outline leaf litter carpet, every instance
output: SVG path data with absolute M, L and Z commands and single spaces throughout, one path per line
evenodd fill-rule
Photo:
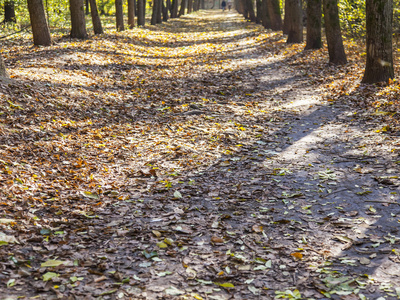
M 377 299 L 395 299 L 400 295 L 399 258 L 398 137 L 382 120 L 388 114 L 365 105 L 362 95 L 375 95 L 385 87 L 360 86 L 359 60 L 351 56 L 349 64 L 338 69 L 327 64 L 326 50 L 302 51 L 304 45 L 286 45 L 284 36 L 246 22 L 238 14 L 215 11 L 202 11 L 166 23 L 118 33 L 114 31 L 81 42 L 56 36 L 53 47 L 32 48 L 26 39 L 7 41 L 3 54 L 12 80 L 1 80 L 0 119 L 0 245 L 0 293 L 4 298 L 67 299 Z

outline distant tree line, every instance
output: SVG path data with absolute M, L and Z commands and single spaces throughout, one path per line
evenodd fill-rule
M 400 0 L 234 0 L 236 9 L 248 20 L 262 24 L 265 28 L 277 31 L 282 30 L 287 36 L 287 43 L 302 43 L 304 24 L 306 28 L 306 49 L 317 49 L 322 47 L 322 28 L 324 28 L 327 42 L 330 63 L 339 65 L 347 63 L 342 37 L 342 30 L 347 34 L 353 37 L 365 37 L 367 53 L 366 66 L 363 82 L 370 83 L 385 81 L 394 77 L 393 62 L 392 37 L 394 29 L 393 15 L 399 16 Z M 90 13 L 92 21 L 94 34 L 102 34 L 103 30 L 100 15 L 114 14 L 117 31 L 125 31 L 124 12 L 127 12 L 129 28 L 145 25 L 146 8 L 151 8 L 151 16 L 150 23 L 154 25 L 205 7 L 205 0 L 153 0 L 149 2 L 143 0 L 27 0 L 27 5 L 34 44 L 47 46 L 52 44 L 49 22 L 56 23 L 70 17 L 70 38 L 87 39 L 87 35 L 85 15 Z M 5 16 L 2 23 L 16 23 L 18 16 L 15 11 L 21 11 L 25 6 L 24 0 L 4 0 L 1 13 Z M 1 62 L 0 57 L 0 66 L 5 66 Z M 396 4 L 394 9 L 393 2 Z

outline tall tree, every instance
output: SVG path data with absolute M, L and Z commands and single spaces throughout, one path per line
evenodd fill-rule
M 152 25 L 156 25 L 157 23 L 157 17 L 159 5 L 158 4 L 159 0 L 153 0 L 152 7 L 152 14 L 150 24 Z
M 130 29 L 134 28 L 135 24 L 135 0 L 129 0 L 127 1 L 128 7 L 128 25 Z
M 167 0 L 165 4 L 164 5 L 164 1 L 162 2 L 162 6 L 163 20 L 164 22 L 168 21 L 169 17 L 168 12 L 170 10 L 171 2 L 170 0 Z
M 0 77 L 8 77 L 8 76 L 5 66 L 2 56 L 0 54 Z
M 187 0 L 182 0 L 181 3 L 181 5 L 178 16 L 181 16 L 185 14 L 185 12 Z
M 4 21 L 3 19 L 2 23 L 16 23 L 15 4 L 13 0 L 5 0 L 4 3 Z
M 289 30 L 289 25 L 291 17 L 290 14 L 290 10 L 287 9 L 289 0 L 284 0 L 284 17 L 283 28 L 283 32 L 284 34 L 288 34 Z
M 252 22 L 256 22 L 256 16 L 255 14 L 253 0 L 244 0 L 244 14 L 245 18 L 251 21 Z
M 267 0 L 267 10 L 271 24 L 271 29 L 275 31 L 282 30 L 282 21 L 280 5 L 280 1 L 278 0 Z
M 347 63 L 347 59 L 345 54 L 341 32 L 338 10 L 337 0 L 323 0 L 323 8 L 324 12 L 325 26 L 326 38 L 328 46 L 329 58 L 330 63 L 335 64 L 343 64 Z
M 262 0 L 256 0 L 256 22 L 257 24 L 261 24 L 262 22 L 263 17 L 262 4 Z
M 137 0 L 137 4 L 138 16 L 137 20 L 138 26 L 144 26 L 145 24 L 145 0 Z
M 117 31 L 124 31 L 125 29 L 124 30 L 123 12 L 123 5 L 122 0 L 115 0 L 116 18 L 116 27 Z
M 33 35 L 34 45 L 42 45 L 46 46 L 51 45 L 51 37 L 49 27 L 46 18 L 43 2 L 42 0 L 28 0 L 27 3 L 30 17 L 30 21 Z
M 97 7 L 97 5 L 96 0 L 89 0 L 91 17 L 92 19 L 93 29 L 95 34 L 103 34 L 103 30 Z
M 306 41 L 306 45 L 305 49 L 318 49 L 322 48 L 321 26 L 322 12 L 322 0 L 307 0 L 307 28 Z
M 303 31 L 302 16 L 302 12 L 301 1 L 299 0 L 287 0 L 287 2 L 288 6 L 286 7 L 285 8 L 290 16 L 290 18 L 287 25 L 288 27 L 288 34 L 287 43 L 299 43 L 303 42 Z M 285 16 L 285 21 L 286 19 L 286 14 Z
M 366 40 L 367 54 L 366 66 L 364 76 L 362 82 L 367 83 L 387 82 L 390 79 L 394 77 L 392 41 L 393 0 L 366 0 L 366 16 L 367 36 Z
M 70 5 L 71 21 L 71 32 L 70 34 L 71 38 L 86 39 L 87 37 L 84 6 L 84 1 L 82 0 L 69 0 Z
M 156 20 L 157 24 L 163 23 L 162 22 L 162 16 L 163 4 L 163 0 L 157 0 L 157 11 Z

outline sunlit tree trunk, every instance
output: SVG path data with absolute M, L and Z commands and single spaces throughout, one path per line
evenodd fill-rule
M 115 0 L 116 18 L 116 27 L 117 31 L 124 31 L 123 11 L 123 5 L 122 0 Z
M 322 48 L 321 26 L 322 10 L 322 4 L 321 0 L 307 0 L 307 28 L 306 41 L 306 45 L 305 49 L 318 49 Z
M 394 78 L 394 76 L 392 42 L 392 30 L 393 8 L 393 0 L 366 0 L 366 18 L 367 36 L 366 40 L 367 54 L 366 66 L 364 76 L 362 82 L 367 83 L 387 82 L 389 79 Z
M 193 0 L 187 0 L 188 2 L 188 7 L 187 12 L 190 13 L 192 12 L 193 8 Z
M 3 23 L 16 23 L 15 5 L 14 1 L 10 0 L 5 0 L 4 3 L 4 18 Z
M 181 16 L 185 14 L 186 5 L 187 1 L 186 0 L 182 0 L 181 3 L 180 11 L 179 12 L 178 16 Z
M 325 26 L 326 38 L 328 46 L 329 58 L 329 62 L 333 64 L 343 64 L 347 63 L 346 55 L 344 49 L 343 43 L 340 26 L 339 16 L 338 11 L 337 0 L 323 0 L 323 6 L 325 22 Z
M 96 0 L 89 0 L 91 17 L 94 31 L 95 34 L 103 34 L 103 30 L 100 18 L 98 12 Z
M 280 1 L 278 0 L 267 0 L 267 9 L 269 16 L 271 27 L 271 29 L 275 31 L 282 30 L 282 20 L 280 6 Z
M 8 76 L 5 66 L 2 56 L 0 54 L 0 77 L 8 77 Z
M 44 45 L 46 46 L 51 45 L 51 37 L 50 32 L 46 18 L 45 12 L 42 0 L 28 0 L 27 3 L 30 17 L 30 21 L 33 35 L 34 45 Z
M 84 5 L 84 1 L 82 0 L 69 0 L 70 4 L 71 20 L 71 35 L 70 33 L 71 38 L 86 39 L 87 37 L 85 18 Z
M 137 20 L 138 26 L 144 26 L 145 24 L 145 0 L 137 0 L 138 17 Z
M 299 0 L 288 0 L 287 2 L 288 6 L 284 9 L 288 11 L 290 18 L 288 21 L 288 34 L 287 43 L 299 43 L 303 42 L 303 31 L 302 16 L 302 12 L 301 1 Z
M 128 25 L 130 29 L 134 28 L 135 24 L 135 0 L 129 0 L 127 1 L 128 7 Z

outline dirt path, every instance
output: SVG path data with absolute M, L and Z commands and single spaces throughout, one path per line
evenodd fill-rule
M 332 101 L 312 74 L 313 65 L 298 66 L 286 53 L 295 46 L 285 46 L 282 36 L 245 22 L 237 14 L 203 11 L 159 26 L 120 33 L 113 33 L 81 43 L 60 38 L 54 46 L 33 50 L 24 45 L 5 54 L 14 83 L 1 84 L 2 106 L 0 196 L 4 219 L 0 219 L 3 245 L 0 249 L 2 265 L 0 293 L 7 298 L 38 296 L 44 299 L 273 299 L 394 299 L 400 296 L 399 255 L 398 158 L 393 150 L 398 144 L 398 137 L 376 132 L 377 120 L 343 100 Z

